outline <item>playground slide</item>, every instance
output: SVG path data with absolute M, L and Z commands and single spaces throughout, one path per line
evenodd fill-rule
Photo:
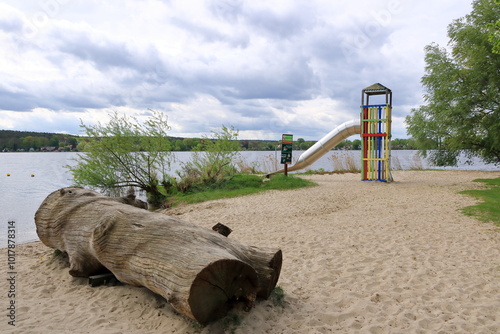
M 293 166 L 289 166 L 287 170 L 290 172 L 303 169 L 309 166 L 337 145 L 343 140 L 353 135 L 361 134 L 360 120 L 351 120 L 340 125 L 322 138 L 307 150 L 301 154 L 297 161 Z M 283 169 L 273 172 L 267 175 L 285 172 Z

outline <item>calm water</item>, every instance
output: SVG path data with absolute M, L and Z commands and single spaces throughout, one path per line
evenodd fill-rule
M 63 166 L 75 163 L 72 159 L 76 158 L 76 153 L 0 153 L 0 249 L 7 246 L 7 223 L 14 220 L 16 224 L 16 243 L 23 243 L 38 240 L 36 233 L 34 221 L 34 214 L 44 199 L 52 192 L 60 188 L 72 185 L 72 176 Z M 252 152 L 241 152 L 243 165 L 256 167 L 259 171 L 270 172 L 283 167 L 276 163 L 279 158 L 279 152 L 260 151 Z M 332 151 L 313 164 L 309 169 L 318 169 L 322 168 L 328 171 L 339 168 L 340 161 L 353 160 L 359 168 L 360 151 Z M 416 151 L 392 151 L 393 169 L 430 168 L 429 164 L 424 160 L 416 158 Z M 448 167 L 447 170 L 499 170 L 499 166 L 487 165 L 478 160 L 472 165 L 463 164 L 458 167 Z M 182 166 L 182 162 L 188 161 L 192 153 L 186 152 L 178 152 L 176 161 L 172 166 L 172 175 Z M 294 157 L 298 158 L 301 152 L 294 152 Z

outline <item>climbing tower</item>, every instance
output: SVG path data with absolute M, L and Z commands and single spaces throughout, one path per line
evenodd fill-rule
M 391 123 L 392 93 L 390 89 L 378 83 L 362 89 L 361 120 L 362 158 L 361 165 L 362 180 L 371 181 L 373 180 L 385 182 L 392 182 L 392 176 L 390 170 L 390 155 Z M 370 104 L 370 97 L 378 95 L 385 95 L 385 104 Z

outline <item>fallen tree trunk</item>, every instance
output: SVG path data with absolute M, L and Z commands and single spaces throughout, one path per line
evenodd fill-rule
M 249 246 L 223 236 L 216 232 L 166 215 L 147 211 L 82 188 L 63 188 L 49 195 L 41 205 L 34 218 L 40 239 L 45 245 L 66 252 L 69 258 L 71 275 L 86 277 L 105 268 L 111 271 L 120 282 L 146 287 L 162 296 L 179 312 L 203 324 L 222 317 L 236 301 L 244 302 L 247 308 L 252 307 L 256 297 L 268 298 L 278 280 L 281 268 L 282 256 L 281 250 Z

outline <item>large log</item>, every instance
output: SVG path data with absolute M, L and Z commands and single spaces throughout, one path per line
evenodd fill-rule
M 107 268 L 123 283 L 146 287 L 162 296 L 179 312 L 203 324 L 224 316 L 234 303 L 240 301 L 250 308 L 257 297 L 268 298 L 278 280 L 282 262 L 282 252 L 277 249 L 250 246 L 224 236 L 212 230 L 163 214 L 151 212 L 129 205 L 87 189 L 71 187 L 61 189 L 50 194 L 41 205 L 34 218 L 40 240 L 47 246 L 68 253 L 71 275 L 86 277 Z

